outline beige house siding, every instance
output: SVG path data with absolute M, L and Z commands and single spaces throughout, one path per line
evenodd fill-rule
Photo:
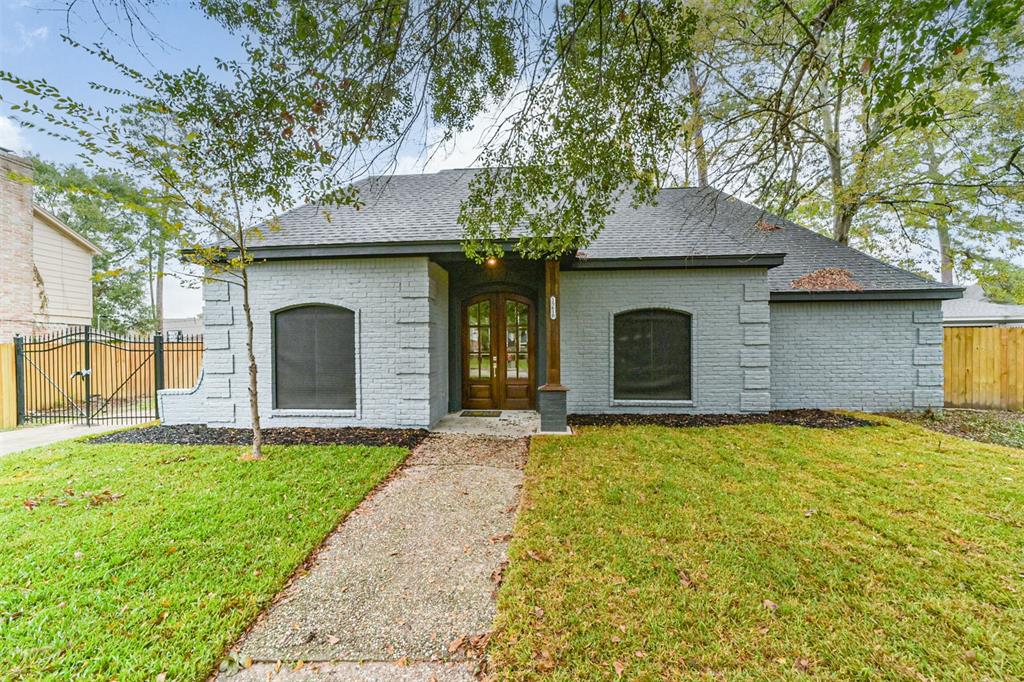
M 58 227 L 43 213 L 36 211 L 33 219 L 34 313 L 38 324 L 90 325 L 93 311 L 91 287 L 91 266 L 93 251 Z

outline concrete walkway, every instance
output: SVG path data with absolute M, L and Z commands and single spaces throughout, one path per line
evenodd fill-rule
M 518 502 L 527 448 L 527 439 L 496 438 L 454 433 L 434 434 L 418 447 L 400 471 L 358 507 L 320 548 L 309 571 L 289 585 L 240 643 L 239 654 L 256 662 L 251 668 L 219 678 L 234 682 L 332 680 L 455 681 L 472 680 L 496 612 L 494 592 L 503 568 Z
M 77 424 L 60 423 L 44 425 L 24 427 L 8 431 L 0 432 L 0 455 L 4 455 L 35 447 L 51 444 L 77 437 L 97 435 L 124 427 L 126 425 L 112 425 L 88 426 Z
M 529 436 L 539 432 L 540 428 L 540 416 L 538 412 L 530 410 L 463 410 L 445 415 L 431 430 L 437 433 L 462 433 L 509 438 L 517 438 Z M 495 413 L 499 416 L 465 416 L 474 413 Z

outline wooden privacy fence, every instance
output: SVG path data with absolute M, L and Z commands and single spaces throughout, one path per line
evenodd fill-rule
M 947 327 L 944 331 L 944 378 L 945 404 L 949 407 L 992 408 L 1018 410 L 1024 408 L 1024 328 L 990 327 Z
M 87 423 L 129 422 L 157 418 L 156 392 L 163 388 L 186 388 L 195 384 L 202 366 L 203 342 L 200 336 L 165 342 L 159 334 L 150 337 L 113 335 L 83 327 L 44 336 L 17 338 L 13 344 L 0 344 L 0 427 L 9 427 L 19 423 L 80 421 Z
M 15 376 L 15 349 L 13 343 L 1 343 L 0 348 L 0 428 L 11 428 L 17 425 L 17 388 Z

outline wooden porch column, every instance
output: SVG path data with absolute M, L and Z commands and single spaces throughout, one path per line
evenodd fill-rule
M 568 389 L 561 384 L 560 322 L 561 314 L 560 287 L 560 263 L 556 258 L 545 261 L 545 309 L 543 313 L 546 317 L 546 383 L 539 388 L 538 399 L 538 407 L 541 417 L 541 430 L 545 432 L 564 432 L 568 431 L 566 409 L 566 393 Z
M 561 388 L 560 370 L 561 366 L 560 351 L 560 265 L 557 260 L 546 260 L 545 265 L 545 313 L 547 317 L 547 350 L 546 354 L 547 364 L 546 383 L 542 389 Z

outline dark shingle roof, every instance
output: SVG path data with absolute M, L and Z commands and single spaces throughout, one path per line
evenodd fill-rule
M 631 208 L 627 200 L 607 219 L 603 231 L 579 256 L 589 259 L 672 258 L 785 254 L 784 264 L 769 270 L 769 283 L 773 292 L 799 292 L 790 285 L 793 280 L 821 268 L 844 268 L 863 291 L 958 290 L 892 266 L 793 223 L 771 215 L 733 197 L 712 189 L 670 188 L 661 191 L 656 205 Z M 371 178 L 359 184 L 362 208 L 305 205 L 280 215 L 278 229 L 266 232 L 256 246 L 265 248 L 378 244 L 382 245 L 424 242 L 458 242 L 463 236 L 457 221 L 461 202 L 467 197 L 474 170 L 454 170 L 431 174 Z M 758 229 L 759 220 L 779 228 L 774 230 Z

